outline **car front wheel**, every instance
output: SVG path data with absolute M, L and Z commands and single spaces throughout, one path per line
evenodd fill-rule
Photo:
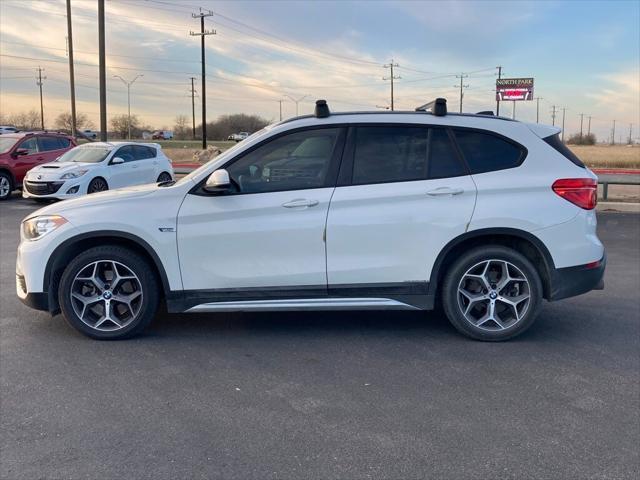
M 88 186 L 87 191 L 88 194 L 95 193 L 108 190 L 108 186 L 107 181 L 102 178 L 99 177 L 92 179 Z
M 540 306 L 542 295 L 542 284 L 537 270 L 527 258 L 513 249 L 497 245 L 476 248 L 463 255 L 452 264 L 445 276 L 442 297 L 444 310 L 448 318 L 455 328 L 467 336 L 478 340 L 491 341 L 499 341 L 508 339 L 523 333 L 534 322 Z
M 75 257 L 63 272 L 58 293 L 58 297 L 62 312 L 68 323 L 82 333 L 94 339 L 113 340 L 127 338 L 140 333 L 152 320 L 157 310 L 158 302 L 158 283 L 150 266 L 146 260 L 134 252 L 124 247 L 107 245 L 92 248 Z
M 0 172 L 0 200 L 5 200 L 9 198 L 13 190 L 13 184 L 12 179 L 10 175 L 4 172 Z

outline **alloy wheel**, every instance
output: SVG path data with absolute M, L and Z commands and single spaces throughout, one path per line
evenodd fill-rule
M 119 262 L 111 260 L 100 260 L 91 263 L 82 268 L 75 277 L 71 285 L 70 298 L 73 309 L 78 318 L 90 328 L 101 331 L 113 331 L 125 328 L 136 318 L 142 307 L 143 295 L 142 284 L 136 274 L 127 266 Z
M 4 176 L 0 176 L 0 198 L 2 198 L 7 197 L 10 193 L 11 185 L 10 187 L 10 182 L 8 178 Z
M 458 304 L 465 319 L 475 327 L 492 332 L 504 330 L 513 326 L 524 318 L 528 310 L 531 299 L 531 293 L 529 281 L 519 268 L 507 261 L 498 259 L 490 259 L 478 263 L 471 267 L 462 277 L 458 286 Z
M 88 188 L 88 193 L 95 193 L 103 191 L 108 190 L 108 187 L 105 181 L 99 178 L 95 178 L 97 179 L 92 180 Z

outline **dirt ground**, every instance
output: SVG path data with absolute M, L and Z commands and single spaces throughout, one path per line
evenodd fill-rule
M 615 146 L 607 145 L 583 146 L 568 145 L 569 147 L 580 159 L 590 167 L 607 168 L 640 168 L 640 146 L 614 145 Z

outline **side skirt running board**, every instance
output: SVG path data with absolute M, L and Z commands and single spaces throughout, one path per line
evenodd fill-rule
M 287 311 L 310 310 L 419 310 L 419 308 L 399 301 L 385 298 L 310 298 L 306 299 L 265 300 L 245 301 L 217 302 L 205 303 L 189 308 L 186 312 L 190 313 L 209 312 L 259 311 Z

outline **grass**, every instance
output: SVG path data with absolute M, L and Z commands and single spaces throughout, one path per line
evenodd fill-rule
M 572 145 L 568 147 L 588 166 L 592 168 L 633 168 L 640 169 L 640 146 L 612 145 L 578 146 Z

